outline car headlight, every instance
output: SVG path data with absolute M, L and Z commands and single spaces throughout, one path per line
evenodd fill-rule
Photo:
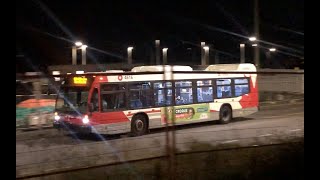
M 60 120 L 60 117 L 57 112 L 55 112 L 54 117 L 54 118 L 56 121 Z
M 89 120 L 88 115 L 85 115 L 83 119 L 82 118 L 82 122 L 85 124 L 88 124 L 89 122 Z

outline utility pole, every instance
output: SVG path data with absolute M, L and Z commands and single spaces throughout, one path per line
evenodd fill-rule
M 254 50 L 254 61 L 257 68 L 260 68 L 260 57 L 259 42 L 260 38 L 259 33 L 259 11 L 258 0 L 254 0 L 254 33 L 257 40 L 257 45 L 255 49 Z

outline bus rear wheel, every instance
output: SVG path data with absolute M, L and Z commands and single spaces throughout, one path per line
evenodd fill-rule
M 219 115 L 219 120 L 221 124 L 225 124 L 229 123 L 232 119 L 232 110 L 230 106 L 228 105 L 224 105 L 220 108 Z
M 132 120 L 131 125 L 131 131 L 134 136 L 140 136 L 144 134 L 146 134 L 147 130 L 148 130 L 147 121 L 146 117 L 144 115 L 138 114 L 139 115 L 135 115 Z

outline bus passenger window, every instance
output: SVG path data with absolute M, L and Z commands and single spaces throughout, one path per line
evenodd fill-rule
M 105 111 L 110 110 L 114 110 L 118 109 L 125 108 L 125 97 L 124 92 L 119 92 L 121 93 L 114 93 L 106 94 L 102 94 L 102 110 Z
M 217 86 L 217 96 L 218 98 L 222 98 L 231 97 L 232 96 L 231 91 L 231 86 Z
M 94 89 L 91 100 L 91 102 L 93 105 L 93 111 L 98 111 L 99 109 L 99 103 L 98 94 L 98 90 L 96 89 Z
M 102 98 L 103 111 L 105 111 L 109 109 L 114 109 L 114 100 L 115 102 L 113 94 L 104 94 L 103 93 Z
M 142 108 L 143 107 L 142 102 L 138 99 L 134 100 L 131 100 L 130 107 L 133 108 Z

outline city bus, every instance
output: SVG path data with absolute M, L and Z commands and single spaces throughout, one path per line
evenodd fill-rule
M 79 133 L 115 134 L 130 133 L 137 136 L 145 134 L 151 129 L 174 125 L 178 125 L 216 120 L 224 124 L 229 123 L 233 118 L 246 116 L 258 111 L 258 93 L 256 68 L 253 64 L 247 63 L 241 64 L 228 64 L 208 65 L 204 70 L 194 70 L 189 66 L 144 66 L 134 67 L 130 72 L 118 72 L 90 73 L 66 75 L 62 80 L 59 92 L 56 101 L 53 127 L 72 130 Z

